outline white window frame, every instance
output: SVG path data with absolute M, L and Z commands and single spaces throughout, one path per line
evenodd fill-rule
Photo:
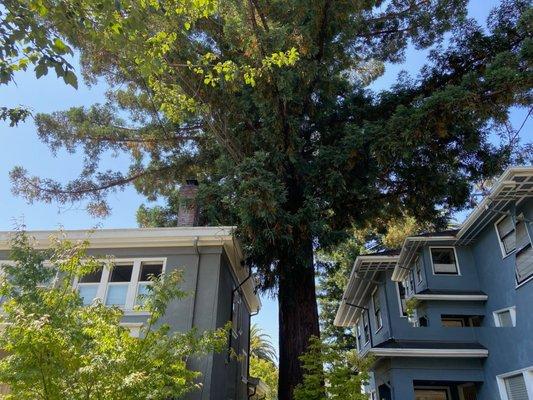
M 498 224 L 503 220 L 508 217 L 512 220 L 513 220 L 511 215 L 505 215 L 501 216 L 494 224 L 496 235 L 499 245 L 502 256 L 502 259 L 504 259 L 516 252 L 516 246 L 515 244 L 515 249 L 508 253 L 506 253 L 505 248 L 502 241 L 500 237 L 500 234 L 498 228 Z M 513 221 L 514 227 L 514 233 L 516 236 L 516 221 Z
M 241 366 L 241 378 L 242 382 L 246 383 L 248 382 L 249 368 L 249 360 L 248 353 L 244 350 L 242 350 L 241 357 L 242 357 Z
M 418 285 L 422 283 L 423 282 L 423 278 L 422 255 L 418 255 L 418 256 L 415 262 L 415 269 L 414 274 L 416 278 L 416 285 Z
M 532 366 L 518 370 L 499 375 L 496 376 L 497 383 L 501 400 L 509 400 L 505 383 L 505 379 L 513 376 L 522 374 L 524 377 L 527 393 L 529 398 L 533 400 L 533 364 Z
M 493 311 L 493 316 L 496 328 L 497 327 L 501 327 L 500 322 L 498 315 L 500 313 L 508 311 L 510 312 L 511 320 L 514 328 L 515 326 L 516 328 L 516 306 L 511 306 L 513 307 L 508 307 L 501 309 Z
M 371 333 L 370 322 L 368 319 L 368 315 L 366 314 L 366 310 L 363 310 L 362 313 L 362 331 L 364 343 L 363 347 L 365 347 L 370 341 Z M 366 337 L 365 324 L 365 320 L 366 320 L 368 328 L 368 340 Z
M 397 282 L 396 283 L 396 290 L 398 302 L 399 310 L 399 314 L 401 318 L 408 318 L 408 316 L 406 315 L 404 315 L 404 311 L 402 307 L 401 296 L 400 298 L 399 284 L 401 283 L 403 286 L 403 282 Z M 404 290 L 406 290 L 405 287 Z
M 533 239 L 530 234 L 528 227 L 528 224 L 523 215 L 523 213 L 521 213 L 517 218 L 517 223 L 519 218 L 524 225 L 524 227 L 529 239 L 530 245 L 533 249 Z M 521 282 L 518 282 L 516 259 L 515 260 L 515 264 L 514 268 L 515 276 L 516 288 L 518 288 L 533 279 L 533 274 L 528 277 Z M 517 255 L 523 248 L 527 246 L 527 245 L 519 249 L 515 246 L 515 249 L 511 254 L 514 252 Z M 516 233 L 516 224 L 515 226 L 515 235 Z
M 461 276 L 459 261 L 456 248 L 455 246 L 430 246 L 429 249 L 429 254 L 432 267 L 432 271 L 433 275 L 440 276 Z M 434 266 L 432 253 L 432 249 L 453 249 L 455 260 L 456 265 L 457 273 L 443 273 L 435 272 L 435 268 Z
M 132 274 L 131 279 L 128 285 L 125 304 L 121 309 L 125 310 L 129 314 L 133 314 L 142 313 L 142 311 L 135 310 L 136 302 L 138 291 L 140 271 L 142 263 L 154 263 L 158 262 L 162 263 L 162 274 L 164 274 L 166 270 L 167 257 L 143 257 L 141 258 L 113 258 L 112 260 L 104 259 L 95 261 L 103 263 L 103 268 L 101 278 L 97 288 L 96 298 L 100 300 L 105 304 L 107 294 L 110 284 L 109 280 L 111 270 L 110 265 L 133 264 Z M 73 284 L 73 288 L 78 288 L 78 277 L 75 277 Z
M 360 318 L 358 318 L 355 324 L 355 330 L 356 342 L 356 346 L 358 351 L 361 351 L 362 347 L 361 343 L 362 339 L 362 334 L 360 322 Z
M 378 325 L 378 320 L 376 312 L 376 308 L 374 298 L 376 292 L 379 298 L 378 286 L 373 291 L 371 296 L 372 302 L 373 313 L 374 317 L 374 321 L 376 325 L 376 331 L 373 333 L 378 333 L 383 327 L 383 312 L 381 306 L 381 299 L 379 299 L 380 306 L 379 309 L 380 312 L 379 317 L 379 323 Z

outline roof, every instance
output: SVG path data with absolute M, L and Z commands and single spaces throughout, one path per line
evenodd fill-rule
M 459 244 L 465 245 L 474 241 L 483 228 L 497 216 L 501 215 L 512 203 L 517 202 L 527 197 L 533 197 L 533 165 L 524 167 L 511 167 L 506 170 L 493 185 L 490 192 L 482 201 L 469 215 L 458 230 L 453 229 L 440 232 L 423 234 L 406 238 L 402 247 L 398 263 L 394 270 L 392 277 L 393 281 L 401 281 L 405 279 L 414 260 L 418 254 L 418 250 L 429 242 L 446 242 L 451 245 Z
M 335 326 L 350 326 L 357 318 L 361 311 L 362 301 L 365 297 L 371 288 L 375 287 L 375 278 L 378 273 L 386 270 L 393 269 L 398 260 L 398 255 L 375 254 L 363 255 L 357 257 L 354 263 L 347 286 L 344 291 L 342 300 L 337 312 L 334 322 Z
M 219 246 L 224 248 L 236 279 L 240 283 L 245 281 L 249 273 L 248 269 L 242 265 L 243 255 L 241 247 L 238 241 L 234 236 L 235 227 L 227 226 L 219 226 L 217 227 L 187 227 L 153 228 L 104 229 L 88 230 L 65 230 L 60 232 L 51 230 L 33 231 L 26 232 L 36 241 L 35 248 L 46 248 L 50 246 L 50 237 L 60 234 L 64 239 L 76 241 L 89 240 L 89 248 L 100 249 L 153 247 L 196 247 Z M 252 312 L 258 311 L 261 306 L 260 298 L 256 295 L 254 281 L 249 279 L 244 284 L 242 288 L 247 302 Z M 0 250 L 8 250 L 10 246 L 10 240 L 15 233 L 11 231 L 2 231 L 0 235 Z
M 457 358 L 484 358 L 488 356 L 488 350 L 480 344 L 475 342 L 430 341 L 415 341 L 390 339 L 370 349 L 369 353 L 379 357 L 404 357 Z

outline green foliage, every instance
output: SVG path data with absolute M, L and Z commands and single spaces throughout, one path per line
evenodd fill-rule
M 227 338 L 227 329 L 199 334 L 194 331 L 187 333 L 171 332 L 168 326 L 159 322 L 171 300 L 185 296 L 178 286 L 181 278 L 180 273 L 172 273 L 155 280 L 142 307 L 151 314 L 142 328 L 140 337 L 133 337 L 128 329 L 120 325 L 123 313 L 120 309 L 107 307 L 99 302 L 84 307 L 77 292 L 72 287 L 73 277 L 87 274 L 99 267 L 101 262 L 85 254 L 87 243 L 76 243 L 55 239 L 50 250 L 40 251 L 34 249 L 30 238 L 22 231 L 13 238 L 11 257 L 14 265 L 4 265 L 5 278 L 0 289 L 4 299 L 2 321 L 5 326 L 0 339 L 0 348 L 8 354 L 0 360 L 0 382 L 10 386 L 12 392 L 3 398 L 18 400 L 39 398 L 49 400 L 72 399 L 158 399 L 179 398 L 196 389 L 199 372 L 188 369 L 187 361 L 211 351 L 223 351 Z
M 53 69 L 58 77 L 63 79 L 65 83 L 77 89 L 78 83 L 72 65 L 66 60 L 74 54 L 72 50 L 59 35 L 56 28 L 45 21 L 53 4 L 40 0 L 4 0 L 0 12 L 0 85 L 6 85 L 14 82 L 16 73 L 20 71 L 26 71 L 30 66 L 34 66 L 34 73 L 37 78 L 47 74 L 49 69 Z M 11 127 L 26 119 L 30 114 L 29 110 L 21 107 L 9 108 L 1 106 L 0 119 L 9 121 Z
M 303 354 L 301 358 L 305 372 L 303 382 L 296 389 L 294 395 L 295 400 L 323 400 L 327 399 L 342 400 L 367 400 L 368 396 L 360 392 L 368 377 L 368 371 L 373 361 L 371 357 L 360 358 L 354 350 L 349 351 L 343 350 L 335 345 L 325 344 L 317 338 L 312 338 L 307 353 Z
M 277 400 L 278 374 L 278 369 L 276 365 L 272 362 L 252 355 L 250 358 L 250 376 L 254 377 L 259 378 L 270 388 L 264 400 Z
M 510 107 L 530 107 L 533 78 L 531 71 L 531 6 L 528 0 L 502 0 L 483 27 L 467 17 L 467 0 L 389 1 L 272 0 L 268 1 L 166 0 L 38 0 L 45 11 L 39 16 L 81 54 L 84 77 L 89 83 L 105 78 L 111 85 L 106 104 L 36 116 L 39 137 L 54 150 L 61 148 L 85 152 L 85 164 L 81 176 L 65 184 L 30 175 L 22 166 L 12 170 L 13 191 L 30 201 L 63 202 L 89 200 L 89 212 L 102 217 L 110 212 L 106 196 L 131 184 L 150 200 L 169 198 L 168 209 L 140 210 L 142 224 L 166 224 L 177 212 L 172 196 L 185 178 L 196 177 L 200 183 L 200 202 L 207 224 L 236 224 L 248 263 L 256 269 L 262 290 L 284 289 L 300 307 L 282 310 L 282 316 L 306 312 L 305 321 L 315 321 L 288 331 L 297 332 L 294 338 L 281 337 L 280 364 L 294 369 L 280 382 L 289 392 L 301 375 L 297 356 L 311 334 L 318 335 L 315 307 L 314 286 L 312 249 L 329 251 L 350 236 L 353 229 L 365 229 L 370 221 L 388 221 L 406 214 L 418 221 L 444 225 L 451 213 L 468 205 L 472 183 L 498 174 L 511 160 L 518 139 L 494 144 L 490 133 L 506 128 Z M 377 93 L 369 87 L 383 73 L 385 64 L 402 62 L 408 45 L 429 50 L 426 64 L 417 76 L 400 75 L 396 84 Z M 129 154 L 132 161 L 128 168 L 117 167 L 121 172 L 98 169 L 100 156 L 110 150 Z
M 406 310 L 405 310 L 408 315 L 408 316 L 413 317 L 416 310 L 419 306 L 421 301 L 416 298 L 412 297 L 408 299 L 405 304 L 406 306 Z

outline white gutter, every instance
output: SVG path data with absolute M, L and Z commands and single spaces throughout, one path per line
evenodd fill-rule
M 410 297 L 420 300 L 424 300 L 429 301 L 427 300 L 446 301 L 486 301 L 489 297 L 486 295 L 471 295 L 449 294 L 414 294 Z

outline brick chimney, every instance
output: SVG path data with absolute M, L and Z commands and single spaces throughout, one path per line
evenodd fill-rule
M 198 181 L 195 179 L 188 179 L 185 184 L 182 185 L 179 190 L 179 205 L 177 225 L 182 227 L 198 225 L 199 210 L 196 202 L 196 198 L 198 190 Z

